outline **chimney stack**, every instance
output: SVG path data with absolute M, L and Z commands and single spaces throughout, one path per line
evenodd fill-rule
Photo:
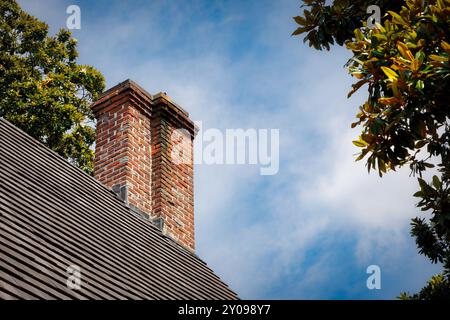
M 94 177 L 107 187 L 119 191 L 123 199 L 152 218 L 162 218 L 163 232 L 191 251 L 195 250 L 194 231 L 193 157 L 193 141 L 196 131 L 195 125 L 189 118 L 189 114 L 176 104 L 164 93 L 159 93 L 153 96 L 132 81 L 126 80 L 103 93 L 93 105 L 92 109 L 97 120 L 97 135 L 95 155 Z

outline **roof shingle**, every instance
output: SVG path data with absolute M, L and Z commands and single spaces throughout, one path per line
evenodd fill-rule
M 4 120 L 0 118 L 0 298 L 7 299 L 19 298 L 24 299 L 237 299 L 237 295 L 212 272 L 200 258 L 162 234 L 160 230 L 149 221 L 134 212 L 111 191 L 52 151 Z M 78 291 L 67 288 L 68 266 L 78 266 L 81 271 L 81 287 Z

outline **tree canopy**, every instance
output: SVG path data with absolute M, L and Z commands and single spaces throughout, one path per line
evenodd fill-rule
M 69 31 L 61 29 L 55 36 L 49 36 L 47 25 L 22 10 L 14 0 L 0 0 L 0 116 L 11 122 L 55 151 L 75 165 L 88 172 L 92 171 L 94 154 L 90 147 L 95 142 L 95 132 L 90 105 L 104 88 L 104 77 L 91 66 L 77 64 L 78 54 L 76 48 L 77 43 Z
M 328 5 L 322 0 L 305 0 L 303 15 L 293 18 L 300 26 L 294 31 L 294 35 L 306 34 L 304 41 L 317 50 L 328 49 L 333 44 L 343 45 L 353 53 L 353 57 L 346 64 L 350 73 L 356 80 L 348 96 L 366 86 L 368 94 L 366 101 L 360 106 L 352 127 L 361 126 L 361 135 L 353 143 L 362 149 L 356 160 L 366 159 L 368 170 L 376 169 L 380 176 L 403 166 L 409 166 L 413 175 L 418 175 L 420 190 L 413 195 L 421 199 L 417 206 L 430 215 L 413 219 L 411 233 L 415 238 L 420 253 L 425 255 L 434 263 L 442 263 L 444 267 L 443 275 L 434 277 L 420 293 L 412 296 L 403 293 L 402 298 L 427 299 L 450 296 L 450 134 L 449 130 L 450 102 L 450 71 L 449 67 L 450 45 L 450 0 L 362 1 L 335 0 Z M 366 7 L 376 4 L 381 8 L 381 18 L 372 29 L 366 22 L 370 15 Z M 437 171 L 429 183 L 422 178 L 422 173 L 429 169 Z

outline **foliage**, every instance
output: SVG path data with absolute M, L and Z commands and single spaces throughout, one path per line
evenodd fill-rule
M 0 0 L 0 116 L 22 129 L 85 171 L 91 172 L 93 164 L 93 151 L 89 148 L 95 142 L 95 131 L 90 123 L 94 120 L 89 107 L 91 103 L 104 88 L 104 80 L 102 75 L 92 67 L 77 64 L 76 41 L 67 30 L 61 30 L 54 36 L 49 36 L 47 25 L 22 10 L 14 0 Z
M 293 33 L 293 35 L 298 35 L 306 33 L 304 42 L 308 42 L 309 46 L 319 50 L 325 49 L 330 50 L 330 45 L 337 44 L 342 46 L 345 42 L 353 37 L 355 29 L 362 27 L 362 22 L 368 18 L 367 8 L 371 5 L 377 5 L 383 13 L 389 10 L 397 11 L 400 8 L 403 1 L 395 0 L 338 0 L 332 1 L 330 5 L 326 5 L 326 0 L 304 0 L 302 7 L 304 6 L 303 15 L 294 17 L 294 19 L 299 26 Z
M 420 253 L 425 255 L 434 263 L 444 263 L 444 267 L 448 276 L 450 268 L 449 262 L 450 250 L 450 213 L 449 184 L 448 178 L 444 183 L 435 175 L 433 177 L 431 185 L 427 184 L 423 179 L 419 178 L 421 190 L 413 195 L 422 199 L 418 204 L 422 211 L 427 211 L 431 210 L 431 217 L 429 222 L 422 218 L 413 218 L 411 234 L 415 236 L 417 245 Z
M 399 299 L 404 300 L 450 300 L 450 283 L 448 279 L 441 275 L 434 275 L 427 283 L 427 284 L 418 294 L 410 295 L 404 292 L 399 297 Z
M 413 174 L 419 176 L 420 190 L 413 195 L 421 199 L 417 206 L 430 214 L 428 219 L 413 218 L 411 234 L 415 237 L 419 252 L 426 256 L 434 263 L 443 263 L 445 280 L 442 287 L 450 290 L 448 283 L 450 276 L 450 138 L 449 126 L 450 106 L 450 71 L 449 67 L 450 45 L 450 0 L 407 0 L 400 9 L 394 10 L 395 2 L 383 6 L 383 0 L 380 7 L 389 9 L 375 28 L 371 29 L 366 25 L 367 14 L 362 19 L 363 7 L 373 1 L 355 1 L 352 9 L 348 1 L 334 1 L 332 5 L 326 7 L 323 1 L 303 1 L 312 9 L 302 17 L 293 18 L 303 26 L 293 34 L 308 33 L 305 39 L 317 49 L 326 48 L 335 40 L 339 44 L 344 43 L 354 54 L 347 64 L 349 71 L 357 80 L 348 97 L 367 84 L 368 94 L 366 102 L 361 106 L 352 127 L 362 125 L 362 134 L 353 143 L 362 149 L 357 161 L 366 158 L 368 170 L 376 169 L 381 176 L 388 171 L 407 165 Z M 338 8 L 347 15 L 356 9 L 353 34 L 349 35 L 350 24 L 346 23 L 341 29 L 329 31 L 326 27 L 337 23 L 339 15 L 330 19 L 328 15 L 336 13 Z M 434 167 L 437 174 L 429 184 L 422 178 L 422 172 Z M 437 278 L 433 278 L 417 297 L 431 297 L 434 295 L 425 293 Z

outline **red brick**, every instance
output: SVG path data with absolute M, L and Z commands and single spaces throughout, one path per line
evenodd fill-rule
M 152 99 L 147 92 L 132 82 L 126 81 L 109 90 L 107 96 L 101 97 L 92 107 L 97 120 L 97 133 L 96 158 L 94 176 L 101 182 L 110 188 L 116 184 L 127 185 L 129 203 L 154 217 L 160 217 L 164 219 L 165 233 L 181 244 L 191 250 L 195 249 L 193 187 L 193 141 L 195 133 L 195 126 L 186 113 L 177 106 L 166 96 L 162 96 Z M 179 141 L 186 136 L 179 136 L 177 141 L 171 142 L 173 130 L 183 128 L 189 133 L 186 143 L 182 146 L 183 160 L 190 159 L 190 163 L 175 164 L 170 157 L 175 144 L 180 146 Z

